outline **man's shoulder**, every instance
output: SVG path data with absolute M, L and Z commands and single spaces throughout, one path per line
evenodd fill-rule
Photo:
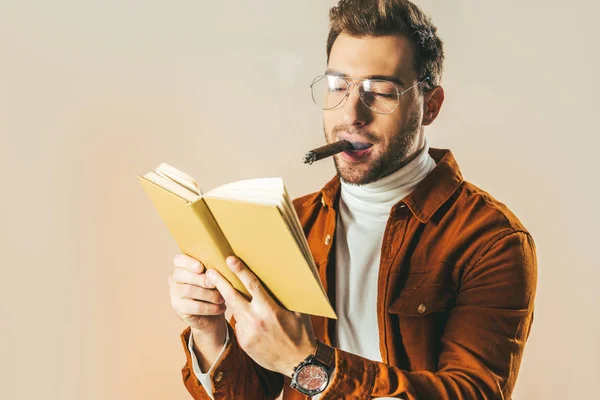
M 452 206 L 458 214 L 462 215 L 466 221 L 483 223 L 499 233 L 503 231 L 507 233 L 516 232 L 520 232 L 529 233 L 522 222 L 506 204 L 496 198 L 487 191 L 468 181 L 463 181 L 459 195 Z
M 467 181 L 463 181 L 457 190 L 425 225 L 421 236 L 419 257 L 428 260 L 424 265 L 430 262 L 442 262 L 450 266 L 458 266 L 457 272 L 472 267 L 486 254 L 493 248 L 502 248 L 506 251 L 510 251 L 514 257 L 529 257 L 534 246 L 533 238 L 522 222 L 508 206 L 493 196 L 487 191 Z

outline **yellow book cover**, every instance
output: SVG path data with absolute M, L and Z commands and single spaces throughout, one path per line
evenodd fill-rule
M 247 297 L 248 293 L 235 274 L 230 271 L 225 262 L 226 258 L 231 255 L 239 257 L 253 271 L 276 300 L 286 309 L 307 314 L 337 318 L 322 285 L 309 248 L 291 201 L 280 178 L 257 179 L 235 182 L 221 186 L 203 194 L 191 177 L 166 164 L 161 164 L 156 171 L 138 177 L 145 191 L 182 252 L 200 261 L 208 268 L 216 269 L 239 291 Z

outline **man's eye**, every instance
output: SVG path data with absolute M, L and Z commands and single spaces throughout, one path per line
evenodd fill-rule
M 389 99 L 394 98 L 395 96 L 395 94 L 383 93 L 377 92 L 372 93 L 378 97 Z

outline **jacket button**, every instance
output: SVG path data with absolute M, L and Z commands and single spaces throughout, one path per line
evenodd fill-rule
M 417 310 L 419 314 L 424 314 L 426 312 L 427 308 L 427 306 L 423 303 L 422 303 L 418 306 Z
M 215 375 L 214 379 L 216 382 L 220 382 L 222 380 L 223 376 L 223 372 L 221 372 L 223 371 L 219 372 Z
M 326 206 L 324 197 L 321 197 L 321 200 L 320 198 L 322 206 L 324 207 Z
M 326 235 L 325 240 L 325 245 L 329 245 L 331 241 L 331 237 L 328 233 L 328 235 Z

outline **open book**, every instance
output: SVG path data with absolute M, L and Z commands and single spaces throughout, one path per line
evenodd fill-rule
M 249 294 L 234 273 L 230 271 L 225 262 L 226 258 L 231 255 L 239 257 L 261 281 L 276 301 L 289 310 L 332 318 L 336 316 L 319 278 L 316 266 L 295 210 L 281 178 L 272 178 L 245 180 L 222 185 L 203 194 L 193 178 L 171 166 L 163 163 L 154 171 L 138 177 L 142 185 L 182 252 L 200 261 L 208 268 L 218 270 L 234 287 L 248 298 Z

